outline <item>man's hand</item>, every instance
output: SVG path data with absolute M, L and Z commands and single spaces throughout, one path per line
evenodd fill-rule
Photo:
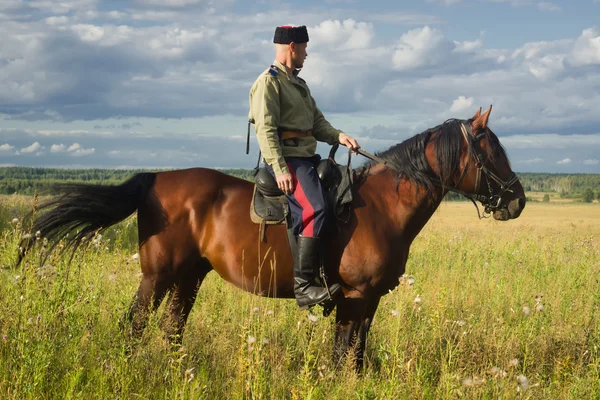
M 342 134 L 339 138 L 339 143 L 351 149 L 357 155 L 357 151 L 360 147 L 356 140 L 353 138 L 345 134 Z
M 292 194 L 294 190 L 293 179 L 291 173 L 285 173 L 276 177 L 277 184 L 279 188 L 283 193 L 287 195 L 291 195 Z

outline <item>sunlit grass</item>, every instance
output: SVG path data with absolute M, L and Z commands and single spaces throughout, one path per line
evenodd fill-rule
M 529 203 L 520 219 L 506 223 L 478 219 L 470 203 L 444 203 L 414 243 L 402 284 L 382 299 L 369 336 L 365 370 L 359 375 L 348 365 L 335 371 L 331 359 L 335 319 L 299 311 L 293 301 L 258 298 L 234 288 L 212 272 L 203 283 L 184 336 L 183 348 L 173 349 L 165 342 L 159 326 L 161 307 L 138 344 L 129 342 L 117 325 L 139 285 L 139 261 L 135 257 L 135 218 L 126 220 L 78 255 L 70 266 L 53 256 L 41 267 L 33 255 L 18 269 L 7 268 L 15 260 L 21 214 L 30 208 L 25 198 L 22 203 L 1 206 L 0 276 L 0 398 L 172 398 L 330 399 L 334 398 L 387 399 L 414 398 L 591 398 L 600 397 L 599 317 L 600 295 L 600 205 Z

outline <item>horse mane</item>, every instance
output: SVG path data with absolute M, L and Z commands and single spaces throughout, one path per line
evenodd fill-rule
M 381 152 L 375 154 L 388 163 L 390 167 L 397 173 L 397 182 L 403 177 L 416 184 L 422 185 L 431 190 L 440 184 L 448 187 L 460 164 L 460 156 L 463 137 L 461 130 L 461 124 L 467 122 L 463 120 L 449 119 L 442 124 L 418 134 Z M 435 155 L 439 171 L 439 176 L 432 170 L 426 157 L 425 150 L 430 141 L 435 143 Z M 366 169 L 375 164 L 371 163 Z

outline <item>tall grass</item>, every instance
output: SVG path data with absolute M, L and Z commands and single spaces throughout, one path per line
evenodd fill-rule
M 537 204 L 527 208 L 519 220 L 503 223 L 488 220 L 478 221 L 467 204 L 444 205 L 415 241 L 402 284 L 382 299 L 369 336 L 365 369 L 358 375 L 349 364 L 335 371 L 331 362 L 334 319 L 299 311 L 293 301 L 260 298 L 235 289 L 212 272 L 203 283 L 180 348 L 169 347 L 160 328 L 160 308 L 141 339 L 133 344 L 119 329 L 118 322 L 135 293 L 140 277 L 135 244 L 135 220 L 129 218 L 75 257 L 71 265 L 53 255 L 40 267 L 34 254 L 18 269 L 10 268 L 18 246 L 19 223 L 12 223 L 15 204 L 0 206 L 0 215 L 5 221 L 0 236 L 0 322 L 0 398 L 152 398 L 186 399 L 191 398 L 305 399 L 492 398 L 600 398 L 600 326 L 598 321 L 600 301 L 600 216 L 596 205 L 562 206 Z

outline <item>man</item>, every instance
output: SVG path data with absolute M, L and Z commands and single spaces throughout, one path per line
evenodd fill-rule
M 260 148 L 268 169 L 275 178 L 279 187 L 287 197 L 292 215 L 294 233 L 298 236 L 298 252 L 294 266 L 294 291 L 298 305 L 304 309 L 334 297 L 341 292 L 341 285 L 335 284 L 327 288 L 316 286 L 315 279 L 320 268 L 319 239 L 327 214 L 326 199 L 315 168 L 320 158 L 316 153 L 317 140 L 333 144 L 338 142 L 355 151 L 360 148 L 355 139 L 332 127 L 317 107 L 305 81 L 297 76 L 307 56 L 306 48 L 309 40 L 306 27 L 281 26 L 276 28 L 274 38 L 276 58 L 272 66 L 257 78 L 250 91 L 250 120 L 253 120 Z

